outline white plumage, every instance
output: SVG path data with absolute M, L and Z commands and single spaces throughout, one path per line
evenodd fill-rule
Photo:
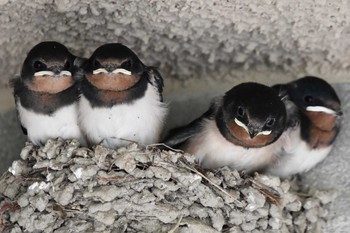
M 92 107 L 89 101 L 82 95 L 79 102 L 79 123 L 89 142 L 93 144 L 100 144 L 112 148 L 123 146 L 128 144 L 133 141 L 146 145 L 158 142 L 167 110 L 165 104 L 160 101 L 159 93 L 155 87 L 148 83 L 148 86 L 144 96 L 129 103 L 115 105 L 111 107 Z
M 20 101 L 18 98 L 17 103 L 17 107 L 19 118 L 23 127 L 27 129 L 28 139 L 37 145 L 43 145 L 48 139 L 52 138 L 56 138 L 60 137 L 64 139 L 78 139 L 84 146 L 85 140 L 79 128 L 77 118 L 77 103 L 66 106 L 60 108 L 50 115 L 39 113 L 27 109 L 22 106 Z
M 301 139 L 300 132 L 300 125 L 295 128 L 291 128 L 284 132 L 282 136 L 289 139 L 285 141 L 282 150 L 275 163 L 274 163 L 268 168 L 266 172 L 273 175 L 279 176 L 284 178 L 294 174 L 306 172 L 315 166 L 325 158 L 329 153 L 332 148 L 332 145 L 324 148 L 319 148 L 311 149 L 307 143 Z
M 205 120 L 203 123 L 204 130 L 192 139 L 191 140 L 187 152 L 195 154 L 196 159 L 199 163 L 199 165 L 205 168 L 212 169 L 225 166 L 229 166 L 238 170 L 245 170 L 249 172 L 261 169 L 268 164 L 280 153 L 282 145 L 284 144 L 285 138 L 281 136 L 278 140 L 271 144 L 260 148 L 245 148 L 241 146 L 238 146 L 226 140 L 219 131 L 214 120 Z

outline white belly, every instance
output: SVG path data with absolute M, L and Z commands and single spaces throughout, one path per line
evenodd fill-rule
M 167 111 L 165 104 L 160 102 L 158 92 L 149 83 L 145 96 L 129 104 L 122 104 L 116 105 L 110 108 L 104 107 L 97 107 L 93 108 L 85 97 L 81 96 L 79 103 L 79 122 L 82 130 L 91 144 L 97 144 L 102 143 L 102 145 L 112 148 L 126 145 L 133 141 L 145 145 L 158 142 L 163 124 Z
M 278 139 L 277 141 L 267 146 L 260 148 L 245 148 L 235 145 L 224 138 L 216 127 L 214 120 L 209 120 L 205 122 L 205 130 L 190 142 L 190 152 L 196 155 L 196 158 L 201 166 L 205 168 L 213 169 L 225 166 L 229 166 L 238 170 L 246 170 L 249 172 L 255 171 L 262 168 L 271 162 L 279 151 L 283 142 L 283 138 Z
M 283 150 L 274 164 L 269 167 L 267 171 L 270 174 L 276 175 L 282 177 L 286 177 L 295 174 L 305 172 L 309 170 L 315 166 L 325 158 L 329 153 L 332 147 L 330 146 L 325 148 L 315 149 L 310 149 L 306 143 L 300 139 L 300 127 L 297 128 L 288 130 L 284 134 L 288 139 L 283 147 Z
M 32 142 L 37 145 L 43 145 L 48 139 L 52 138 L 56 138 L 60 137 L 64 139 L 78 139 L 82 144 L 86 143 L 84 139 L 79 128 L 77 120 L 77 103 L 62 107 L 50 115 L 41 114 L 24 108 L 18 99 L 17 106 L 19 116 L 21 123 L 27 130 L 28 135 L 28 139 Z

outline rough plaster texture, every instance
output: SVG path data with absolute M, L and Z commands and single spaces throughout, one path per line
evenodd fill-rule
M 65 44 L 78 55 L 89 56 L 96 47 L 107 42 L 122 42 L 136 51 L 147 64 L 158 66 L 163 73 L 188 82 L 189 77 L 206 79 L 227 80 L 238 78 L 253 79 L 248 72 L 239 72 L 243 70 L 267 70 L 267 73 L 259 72 L 255 79 L 269 80 L 268 73 L 275 69 L 287 73 L 289 79 L 305 74 L 321 75 L 332 81 L 347 81 L 350 68 L 350 13 L 350 2 L 345 0 L 300 0 L 292 1 L 260 0 L 246 1 L 242 0 L 230 1 L 193 1 L 189 0 L 159 1 L 152 0 L 140 1 L 127 0 L 123 1 L 61 0 L 0 0 L 0 76 L 3 83 L 20 71 L 20 66 L 26 54 L 34 44 L 44 40 L 56 40 Z

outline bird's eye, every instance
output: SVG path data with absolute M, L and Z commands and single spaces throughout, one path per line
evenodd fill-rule
M 125 69 L 130 71 L 131 70 L 131 66 L 132 66 L 131 60 L 128 60 L 126 61 L 121 64 L 121 68 Z
M 40 71 L 45 69 L 46 67 L 46 66 L 43 62 L 37 61 L 36 60 L 33 64 L 33 66 L 36 71 Z
M 239 117 L 243 117 L 244 115 L 244 110 L 242 106 L 238 106 L 237 113 L 237 114 Z
M 275 123 L 276 122 L 275 118 L 271 118 L 270 120 L 269 118 L 265 124 L 267 127 L 272 127 Z
M 307 103 L 312 103 L 313 101 L 313 97 L 308 95 L 306 96 L 304 96 L 304 102 Z
M 96 60 L 94 60 L 93 59 L 92 64 L 94 70 L 102 67 L 102 65 L 100 64 L 101 63 Z

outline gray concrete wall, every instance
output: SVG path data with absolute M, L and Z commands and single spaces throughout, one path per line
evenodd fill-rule
M 148 64 L 159 66 L 162 72 L 186 83 L 190 78 L 225 80 L 242 78 L 237 71 L 254 70 L 279 70 L 287 73 L 292 77 L 308 74 L 321 75 L 332 81 L 349 81 L 350 55 L 350 2 L 342 0 L 304 0 L 282 1 L 270 0 L 200 1 L 184 0 L 162 1 L 147 0 L 143 1 L 122 0 L 118 1 L 68 0 L 0 0 L 0 78 L 4 84 L 15 74 L 19 72 L 21 63 L 32 46 L 43 40 L 56 40 L 65 44 L 79 55 L 88 56 L 98 46 L 107 42 L 121 42 L 132 48 Z M 263 80 L 269 80 L 269 76 L 257 77 Z

